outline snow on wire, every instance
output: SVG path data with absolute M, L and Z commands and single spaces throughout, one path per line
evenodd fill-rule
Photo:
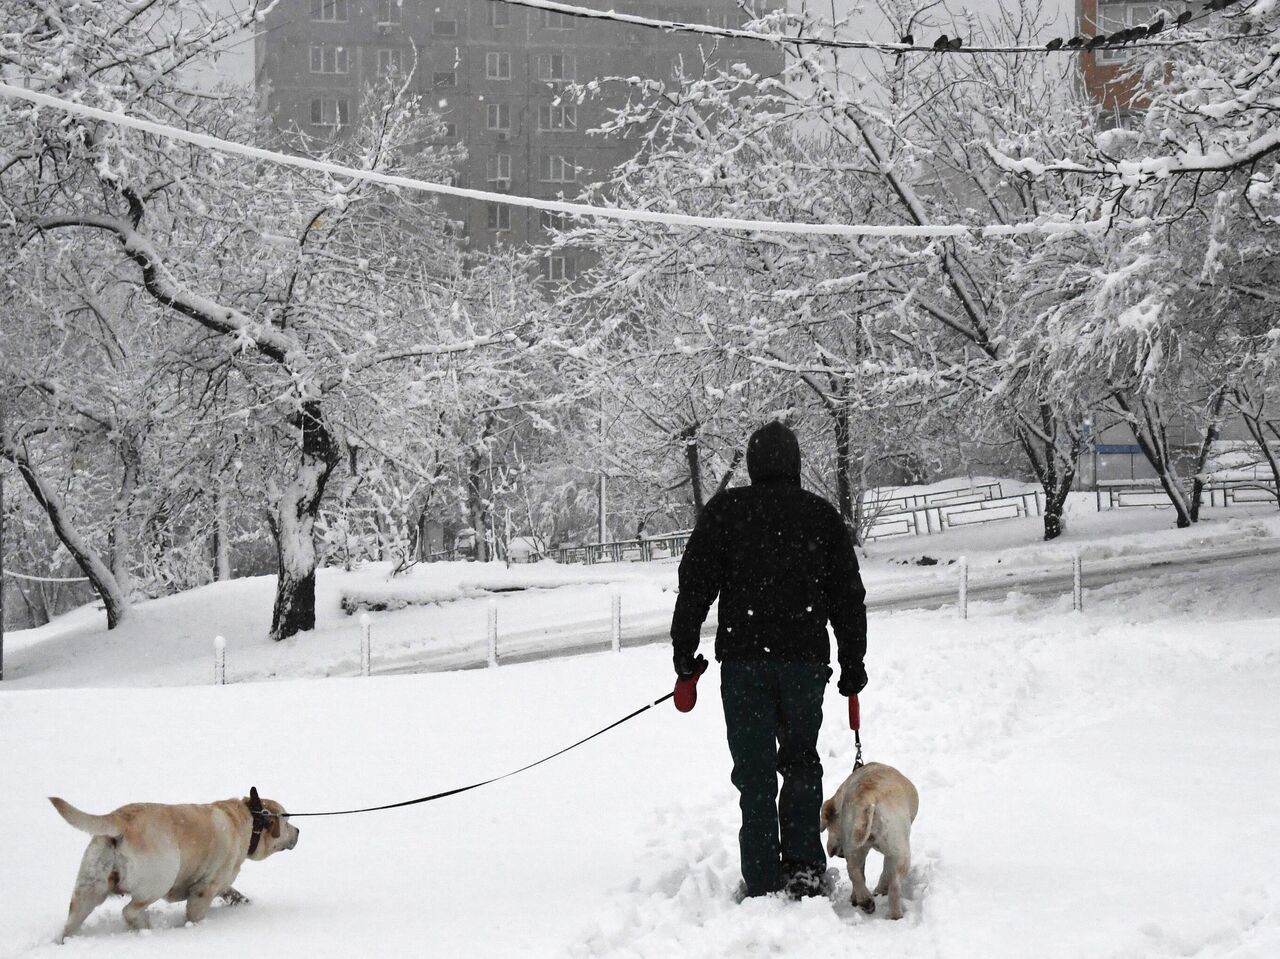
M 699 23 L 660 19 L 563 3 L 556 0 L 495 0 L 503 4 L 555 13 L 574 18 L 602 20 L 667 32 L 683 32 L 719 37 L 791 45 L 867 51 L 896 55 L 907 53 L 1012 54 L 1036 53 L 1073 55 L 1095 49 L 1082 42 L 1074 45 L 1060 40 L 1054 45 L 1023 45 L 1011 46 L 987 45 L 942 47 L 936 44 L 916 43 L 907 38 L 900 42 L 795 36 Z M 1143 38 L 1134 37 L 1122 42 L 1127 47 L 1169 47 L 1197 43 L 1245 39 L 1245 35 L 1212 38 L 1194 37 L 1155 40 L 1153 33 Z M 1212 0 L 1201 12 L 1177 23 L 1177 27 L 1188 26 L 1234 4 L 1240 0 Z M 1120 45 L 1109 42 L 1105 46 Z
M 11 570 L 3 570 L 3 575 L 16 579 L 26 581 L 46 583 L 66 583 L 89 582 L 88 577 L 46 577 L 29 575 L 15 572 Z
M 1125 221 L 1107 220 L 1046 220 L 981 226 L 964 224 L 835 224 L 727 218 L 613 207 L 478 190 L 345 166 L 341 164 L 277 152 L 182 129 L 117 112 L 108 111 L 0 82 L 0 96 L 194 145 L 200 148 L 392 187 L 567 214 L 578 217 L 649 223 L 671 227 L 690 227 L 732 232 L 798 234 L 855 237 L 941 238 L 946 237 L 1003 237 L 1040 234 L 1055 235 L 1105 232 L 1116 229 L 1149 229 L 1154 222 L 1146 218 Z

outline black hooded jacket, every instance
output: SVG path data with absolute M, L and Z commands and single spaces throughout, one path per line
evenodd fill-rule
M 751 486 L 723 491 L 706 504 L 690 538 L 679 569 L 679 590 L 671 630 L 676 655 L 693 655 L 699 644 L 701 626 L 711 605 L 719 595 L 719 623 L 715 645 L 716 660 L 773 659 L 830 663 L 830 646 L 826 626 L 829 620 L 835 634 L 841 671 L 861 671 L 866 649 L 865 594 L 851 538 L 837 510 L 822 498 L 801 488 L 799 447 L 794 435 L 784 424 L 773 422 L 757 431 L 750 440 L 746 457 Z

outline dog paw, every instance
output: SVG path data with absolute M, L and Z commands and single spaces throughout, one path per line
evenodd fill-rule
M 888 916 L 889 919 L 895 920 L 899 920 L 903 918 L 905 914 L 903 910 L 899 909 L 897 910 L 891 910 Z
M 870 914 L 874 913 L 876 908 L 874 899 L 870 898 L 860 902 L 855 898 L 851 898 L 851 903 L 859 908 L 865 913 Z

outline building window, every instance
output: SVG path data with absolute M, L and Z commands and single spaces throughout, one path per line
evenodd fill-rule
M 545 269 L 547 279 L 554 282 L 564 282 L 574 279 L 576 270 L 573 256 L 565 254 L 558 254 L 547 257 Z
M 505 131 L 510 130 L 510 105 L 503 103 L 487 103 L 486 108 L 486 126 L 488 130 Z
M 321 74 L 347 74 L 349 70 L 349 56 L 346 48 L 337 46 L 313 45 L 310 49 L 310 69 L 312 73 Z
M 449 71 L 437 71 L 433 73 L 432 86 L 439 88 L 451 88 L 457 86 L 457 80 L 456 71 L 451 70 Z
M 566 82 L 574 80 L 576 74 L 574 57 L 563 54 L 540 55 L 538 59 L 539 71 L 539 79 L 550 82 Z
M 378 0 L 377 13 L 377 25 L 393 25 L 401 23 L 401 0 Z
M 1155 19 L 1161 8 L 1159 4 L 1110 2 L 1103 1 L 1097 4 L 1097 32 L 1108 35 L 1138 25 L 1146 25 Z M 1099 63 L 1120 63 L 1128 60 L 1132 53 L 1132 49 L 1103 47 L 1095 51 L 1094 55 Z
M 567 131 L 573 131 L 577 130 L 576 105 L 566 105 L 544 104 L 539 107 L 539 129 L 544 132 Z
M 541 17 L 542 26 L 547 29 L 558 30 L 573 30 L 575 25 L 574 18 L 566 14 L 543 9 Z
M 452 37 L 457 35 L 457 21 L 449 19 L 438 19 L 433 21 L 432 28 L 432 34 L 439 36 L 447 36 Z
M 312 20 L 323 22 L 346 22 L 348 18 L 348 5 L 347 0 L 313 0 L 312 7 Z
M 377 54 L 377 72 L 381 75 L 392 73 L 402 73 L 402 51 L 398 49 L 378 49 Z
M 540 163 L 540 173 L 542 182 L 559 183 L 569 183 L 576 182 L 577 170 L 572 157 L 555 154 L 541 156 Z
M 507 4 L 499 2 L 489 2 L 489 26 L 497 28 L 509 27 L 510 23 L 510 9 Z
M 510 188 L 512 159 L 510 154 L 498 154 L 487 158 L 487 182 L 500 188 Z
M 444 124 L 443 137 L 451 140 L 457 138 L 457 127 L 455 122 L 447 122 Z
M 511 210 L 507 204 L 489 202 L 487 206 L 487 226 L 489 230 L 498 231 L 511 231 Z
M 310 116 L 312 125 L 332 127 L 345 126 L 350 125 L 349 102 L 344 98 L 318 98 L 310 100 Z
M 511 58 L 509 52 L 487 52 L 486 57 L 486 78 L 493 80 L 509 80 L 511 76 Z
M 540 226 L 542 230 L 550 232 L 566 230 L 568 222 L 568 216 L 565 214 L 542 210 L 540 213 Z

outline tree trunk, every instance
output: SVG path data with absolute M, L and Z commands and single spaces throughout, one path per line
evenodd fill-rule
M 1114 396 L 1142 452 L 1155 471 L 1164 490 L 1175 510 L 1177 528 L 1188 528 L 1193 522 L 1187 497 L 1184 491 L 1169 449 L 1166 428 L 1158 403 L 1145 397 L 1132 397 L 1123 390 L 1118 390 Z
M 314 528 L 327 481 L 339 459 L 329 430 L 323 419 L 320 400 L 303 401 L 299 419 L 302 436 L 301 459 L 297 470 L 281 497 L 276 518 L 278 550 L 278 578 L 270 638 L 279 641 L 315 627 L 315 585 L 317 558 Z
M 479 446 L 473 453 L 469 462 L 468 477 L 468 503 L 471 527 L 474 533 L 475 561 L 486 562 L 490 559 L 487 539 L 488 517 L 483 485 L 483 460 Z
M 1268 462 L 1277 493 L 1277 505 L 1280 506 L 1280 459 L 1271 447 L 1263 430 L 1260 418 L 1252 417 L 1245 415 L 1246 426 L 1255 442 L 1258 446 L 1264 458 Z
M 37 502 L 46 513 L 57 536 L 84 573 L 103 602 L 106 611 L 108 629 L 113 629 L 126 619 L 129 612 L 127 597 L 120 587 L 108 564 L 70 523 L 62 503 L 56 492 L 46 484 L 24 454 L 16 448 L 5 448 L 4 453 L 13 462 Z
M 1237 393 L 1236 406 L 1252 439 L 1258 447 L 1263 458 L 1268 463 L 1277 492 L 1277 506 L 1280 507 L 1280 459 L 1267 440 L 1261 406 L 1250 409 L 1245 409 L 1242 401 L 1247 397 L 1242 393 Z M 1273 433 L 1276 427 L 1271 426 Z
M 840 402 L 828 408 L 832 416 L 835 441 L 836 460 L 835 465 L 837 493 L 837 506 L 841 517 L 847 528 L 851 530 L 856 544 L 858 540 L 854 514 L 854 502 L 850 472 L 851 444 L 849 410 L 846 403 Z
M 739 448 L 734 451 L 732 459 L 727 469 L 718 482 L 714 496 L 724 491 L 732 480 L 743 459 L 744 453 L 743 448 Z
M 140 457 L 135 447 L 125 443 L 121 448 L 123 472 L 120 488 L 114 502 L 111 528 L 108 541 L 108 550 L 111 568 L 121 594 L 127 597 L 131 591 L 131 579 L 129 569 L 130 511 L 137 485 L 140 466 Z
M 1043 520 L 1045 541 L 1051 541 L 1061 536 L 1064 530 L 1063 517 L 1066 500 L 1073 483 L 1083 445 L 1082 431 L 1065 426 L 1047 402 L 1038 407 L 1039 421 L 1038 431 L 1033 430 L 1029 424 L 1020 424 L 1016 430 L 1017 437 L 1043 490 L 1045 497 L 1045 510 Z M 1064 453 L 1060 448 L 1060 441 L 1065 433 L 1068 449 Z
M 688 469 L 695 516 L 700 516 L 704 506 L 704 497 L 702 485 L 699 444 L 697 437 L 698 424 L 693 424 L 682 431 L 681 435 L 685 445 L 685 453 Z
M 231 565 L 228 521 L 224 491 L 218 490 L 215 494 L 213 540 L 213 578 L 216 583 L 231 580 Z
M 1222 410 L 1227 396 L 1227 388 L 1225 384 L 1215 393 L 1211 402 L 1209 416 L 1200 450 L 1197 459 L 1189 507 L 1189 517 L 1192 523 L 1198 522 L 1204 489 L 1206 482 L 1204 474 L 1214 444 L 1220 435 L 1222 422 Z

